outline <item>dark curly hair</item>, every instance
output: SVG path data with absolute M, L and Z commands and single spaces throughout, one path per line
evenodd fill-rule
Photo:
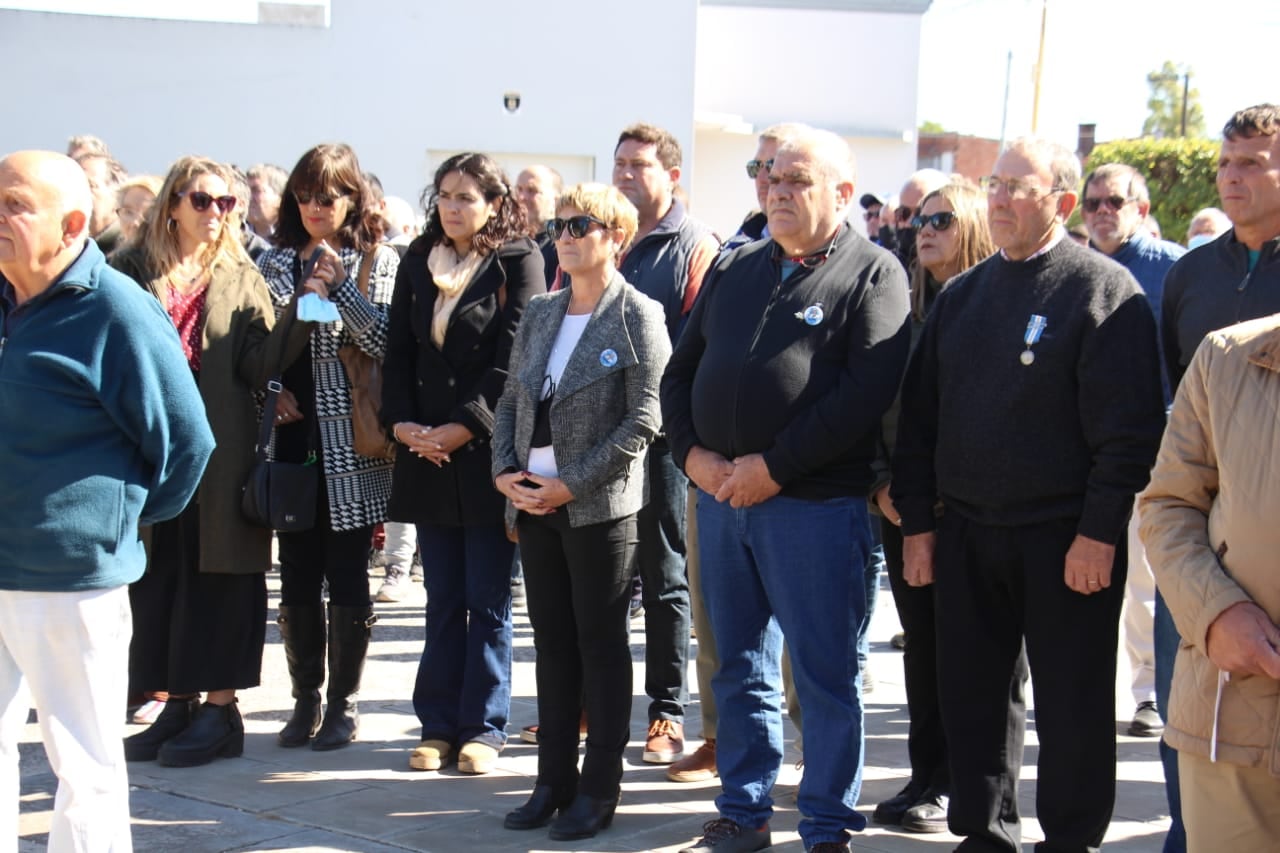
M 281 197 L 279 217 L 273 239 L 275 246 L 300 250 L 307 246 L 312 238 L 304 226 L 295 196 L 296 192 L 344 193 L 351 203 L 347 215 L 335 236 L 342 247 L 351 248 L 365 254 L 377 246 L 382 236 L 381 220 L 362 174 L 356 154 L 351 147 L 343 143 L 327 143 L 314 146 L 302 156 L 290 174 Z
M 450 157 L 436 170 L 432 184 L 423 191 L 421 200 L 426 216 L 423 238 L 430 247 L 448 239 L 443 229 L 437 203 L 437 197 L 443 180 L 448 173 L 456 172 L 473 177 L 487 203 L 500 199 L 497 212 L 471 239 L 471 249 L 487 255 L 504 243 L 524 235 L 527 230 L 526 217 L 522 206 L 514 196 L 512 185 L 499 165 L 489 157 L 481 153 L 467 152 Z

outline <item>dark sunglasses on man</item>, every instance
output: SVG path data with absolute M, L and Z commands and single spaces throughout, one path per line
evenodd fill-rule
M 767 173 L 771 171 L 774 161 L 772 158 L 767 160 L 752 159 L 746 162 L 746 171 L 750 179 L 755 179 L 759 174 L 762 169 Z
M 567 231 L 568 235 L 574 239 L 581 239 L 589 233 L 592 224 L 598 225 L 603 229 L 608 229 L 608 225 L 602 221 L 590 215 L 582 215 L 568 218 L 553 218 L 546 223 L 546 231 L 549 238 L 553 241 L 559 240 L 560 236 Z
M 1126 205 L 1137 200 L 1133 198 L 1125 198 L 1116 195 L 1099 198 L 1084 198 L 1081 205 L 1085 212 L 1091 213 L 1095 213 L 1099 210 L 1101 206 L 1105 205 L 1112 211 L 1118 212 Z
M 918 215 L 911 219 L 911 226 L 917 230 L 921 230 L 927 224 L 936 232 L 946 231 L 954 223 L 956 216 L 954 212 L 945 211 L 926 216 Z
M 211 205 L 215 204 L 220 212 L 225 215 L 235 209 L 237 202 L 236 197 L 232 195 L 214 196 L 201 190 L 176 193 L 177 198 L 187 198 L 195 212 L 206 212 Z

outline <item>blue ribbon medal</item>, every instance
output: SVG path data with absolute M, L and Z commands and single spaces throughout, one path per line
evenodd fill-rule
M 1025 366 L 1030 366 L 1035 360 L 1035 354 L 1031 349 L 1040 339 L 1048 321 L 1043 315 L 1033 314 L 1030 318 L 1024 336 L 1024 343 L 1026 348 L 1020 355 L 1019 360 Z

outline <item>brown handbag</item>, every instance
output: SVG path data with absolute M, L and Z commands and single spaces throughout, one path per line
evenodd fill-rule
M 339 348 L 338 355 L 348 378 L 351 401 L 351 417 L 354 439 L 354 449 L 357 454 L 379 460 L 393 460 L 395 456 L 395 443 L 388 437 L 380 421 L 382 378 L 382 366 L 379 360 L 372 357 L 355 345 L 344 345 Z M 361 293 L 367 300 L 369 292 L 369 282 L 377 248 L 364 255 L 359 269 L 358 284 Z

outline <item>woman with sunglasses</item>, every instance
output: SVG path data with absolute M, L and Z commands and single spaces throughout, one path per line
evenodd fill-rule
M 892 593 L 907 640 L 903 659 L 909 716 L 908 754 L 912 772 L 909 782 L 897 795 L 878 805 L 872 818 L 879 824 L 900 825 L 909 832 L 945 832 L 950 788 L 946 746 L 938 703 L 933 586 L 913 587 L 906 584 L 903 572 L 901 520 L 888 495 L 890 485 L 886 475 L 873 490 L 873 507 L 888 521 L 880 527 Z M 913 346 L 934 300 L 949 280 L 995 252 L 987 226 L 987 194 L 968 181 L 954 180 L 923 197 L 919 213 L 910 221 L 915 234 L 917 260 L 911 272 L 911 313 Z M 898 412 L 897 404 L 885 418 L 883 432 L 887 444 L 892 445 Z
M 490 772 L 506 740 L 505 728 L 510 710 L 512 635 L 510 575 L 514 547 L 503 525 L 503 499 L 491 488 L 489 440 L 516 327 L 531 297 L 546 290 L 542 254 L 526 235 L 523 210 L 500 166 L 483 154 L 463 153 L 442 162 L 423 197 L 427 223 L 423 234 L 410 244 L 396 281 L 384 374 L 382 418 L 398 445 L 389 518 L 416 524 L 426 589 L 425 642 L 412 695 L 421 728 L 421 743 L 410 755 L 410 768 L 433 771 L 455 760 L 462 773 Z
M 259 685 L 267 607 L 265 573 L 270 565 L 270 532 L 247 524 L 239 512 L 240 492 L 255 458 L 257 416 L 254 395 L 289 347 L 299 351 L 306 338 L 274 323 L 274 314 L 262 277 L 240 244 L 240 216 L 229 187 L 231 173 L 225 166 L 197 156 L 176 161 L 158 192 L 154 214 L 132 244 L 113 256 L 111 263 L 146 287 L 170 314 L 197 382 L 217 445 L 194 500 L 180 516 L 143 531 L 149 545 L 148 573 L 130 587 L 134 637 L 130 654 L 130 681 L 139 689 L 168 692 L 168 699 L 152 726 L 124 740 L 128 761 L 157 760 L 172 767 L 208 764 L 216 755 L 239 756 L 243 748 L 243 725 L 236 704 L 236 690 Z
M 512 348 L 509 373 L 494 424 L 492 472 L 495 486 L 509 501 L 508 515 L 518 530 L 537 658 L 536 675 L 539 719 L 537 780 L 528 802 L 505 817 L 507 829 L 524 830 L 545 826 L 559 812 L 549 834 L 556 840 L 588 838 L 609 826 L 619 800 L 623 752 L 629 738 L 632 680 L 628 609 L 637 538 L 636 515 L 645 501 L 645 453 L 661 426 L 658 384 L 671 352 L 663 308 L 628 284 L 616 270 L 617 260 L 636 233 L 638 212 L 615 187 L 584 183 L 568 190 L 558 201 L 557 217 L 548 224 L 562 269 L 571 276 L 571 286 L 531 301 Z M 579 720 L 585 709 L 587 724 L 585 759 L 578 770 Z
M 292 716 L 277 737 L 280 746 L 330 750 L 347 746 L 358 734 L 357 698 L 374 618 L 371 604 L 367 568 L 374 525 L 384 520 L 392 470 L 387 458 L 362 456 L 354 448 L 351 386 L 337 352 L 347 345 L 381 361 L 386 345 L 387 311 L 399 258 L 395 250 L 378 242 L 383 231 L 353 149 L 341 143 L 317 145 L 302 156 L 287 180 L 273 237 L 276 248 L 264 252 L 258 259 L 279 317 L 301 315 L 318 319 L 310 327 L 309 345 L 283 368 L 283 383 L 293 396 L 277 416 L 274 444 L 276 460 L 320 465 L 315 524 L 310 531 L 278 533 L 282 599 L 278 618 L 295 700 Z M 325 680 L 326 622 L 321 586 L 328 582 L 327 658 L 328 662 L 327 706 L 321 718 L 320 684 Z

